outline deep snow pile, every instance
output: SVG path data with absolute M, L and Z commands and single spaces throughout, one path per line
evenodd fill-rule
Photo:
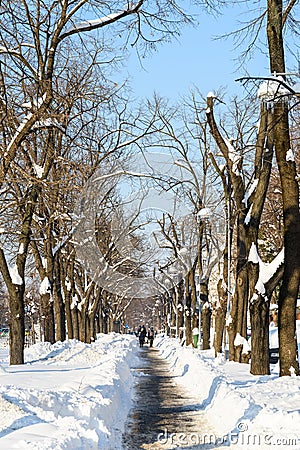
M 213 350 L 203 351 L 194 350 L 190 347 L 183 347 L 176 339 L 164 338 L 158 338 L 155 345 L 160 349 L 162 356 L 167 359 L 173 372 L 177 375 L 177 380 L 194 393 L 207 414 L 207 418 L 218 431 L 219 435 L 217 440 L 218 448 L 225 448 L 229 445 L 236 449 L 285 448 L 294 449 L 300 449 L 300 377 L 278 377 L 278 365 L 272 367 L 272 372 L 270 376 L 254 376 L 249 373 L 249 365 L 225 361 L 221 358 L 214 358 Z
M 20 448 L 41 449 L 121 449 L 121 439 L 125 420 L 131 404 L 133 382 L 134 378 L 130 368 L 136 362 L 137 346 L 136 337 L 112 333 L 108 335 L 100 335 L 95 343 L 89 345 L 73 340 L 52 345 L 48 343 L 37 344 L 25 350 L 26 364 L 22 366 L 8 366 L 8 351 L 2 348 L 0 364 L 0 449 Z

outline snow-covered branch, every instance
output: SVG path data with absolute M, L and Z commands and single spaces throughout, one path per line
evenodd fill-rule
M 145 0 L 141 0 L 134 4 L 129 3 L 127 8 L 118 12 L 112 13 L 97 19 L 89 20 L 84 21 L 76 23 L 68 29 L 61 35 L 59 39 L 60 41 L 69 36 L 79 33 L 94 30 L 106 26 L 126 17 L 130 15 L 138 12 Z M 75 13 L 71 11 L 68 18 L 70 18 Z

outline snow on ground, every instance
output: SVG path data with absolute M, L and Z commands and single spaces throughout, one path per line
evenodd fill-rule
M 213 438 L 211 443 L 216 443 L 218 448 L 251 449 L 300 449 L 300 377 L 278 377 L 278 364 L 272 365 L 271 376 L 254 376 L 249 373 L 249 365 L 226 361 L 222 358 L 215 358 L 213 350 L 201 351 L 181 346 L 179 342 L 168 338 L 158 338 L 155 345 L 160 349 L 162 356 L 167 359 L 173 372 L 177 375 L 177 380 L 196 395 L 200 403 L 204 407 L 209 421 L 218 431 L 218 436 Z
M 135 337 L 112 333 L 108 335 L 100 335 L 97 341 L 90 345 L 73 340 L 52 345 L 48 343 L 37 344 L 27 349 L 25 354 L 26 365 L 8 366 L 8 350 L 2 347 L 0 355 L 0 449 L 20 448 L 25 449 L 108 449 L 121 448 L 121 439 L 124 423 L 131 405 L 133 381 L 134 377 L 129 368 L 136 362 L 137 344 Z
M 26 349 L 26 364 L 19 366 L 8 366 L 8 347 L 0 348 L 0 448 L 7 449 L 91 449 L 122 450 L 121 438 L 125 422 L 134 394 L 134 384 L 139 377 L 133 367 L 139 367 L 137 340 L 134 336 L 112 333 L 108 335 L 99 335 L 97 341 L 90 345 L 73 340 L 57 344 L 40 343 Z M 177 340 L 159 336 L 153 342 L 170 364 L 170 368 L 179 382 L 192 391 L 200 407 L 204 409 L 213 428 L 218 429 L 218 435 L 213 437 L 214 448 L 232 448 L 237 450 L 260 449 L 300 449 L 300 377 L 278 377 L 278 365 L 273 365 L 271 376 L 252 376 L 249 372 L 249 366 L 214 358 L 212 351 L 201 351 L 183 346 Z M 196 449 L 202 446 L 192 446 Z

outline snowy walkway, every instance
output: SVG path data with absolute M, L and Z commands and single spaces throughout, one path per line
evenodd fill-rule
M 180 448 L 211 448 L 213 446 L 197 445 L 203 443 L 204 436 L 214 435 L 214 431 L 208 423 L 200 404 L 192 397 L 176 381 L 176 375 L 172 374 L 166 361 L 159 355 L 159 351 L 154 348 L 145 347 L 140 350 L 139 368 L 135 368 L 137 380 L 136 392 L 134 406 L 131 410 L 125 427 L 126 431 L 123 437 L 123 444 L 124 450 L 137 450 L 141 449 L 154 450 Z
M 163 450 L 177 448 L 197 450 L 202 449 L 265 450 L 300 450 L 300 377 L 278 377 L 278 365 L 272 366 L 271 375 L 256 377 L 249 373 L 249 365 L 230 362 L 214 357 L 213 350 L 199 351 L 181 345 L 179 341 L 162 336 L 156 337 L 153 349 L 139 349 L 136 336 L 112 333 L 108 335 L 99 335 L 97 341 L 92 344 L 86 344 L 73 340 L 53 344 L 39 343 L 25 350 L 26 364 L 19 366 L 9 366 L 8 347 L 0 344 L 0 449 L 61 450 Z M 216 436 L 211 427 L 217 430 Z

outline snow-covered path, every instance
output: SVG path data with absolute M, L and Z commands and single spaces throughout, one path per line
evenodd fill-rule
M 185 448 L 199 444 L 203 444 L 206 436 L 217 436 L 215 430 L 209 425 L 202 407 L 197 401 L 194 395 L 189 394 L 187 390 L 176 382 L 177 376 L 171 373 L 168 364 L 159 354 L 159 350 L 145 346 L 140 351 L 139 366 L 135 370 L 137 381 L 135 400 L 127 421 L 123 441 L 123 450 L 138 450 L 142 449 L 153 450 L 167 450 L 175 448 Z M 212 448 L 212 446 L 201 445 L 201 449 Z

